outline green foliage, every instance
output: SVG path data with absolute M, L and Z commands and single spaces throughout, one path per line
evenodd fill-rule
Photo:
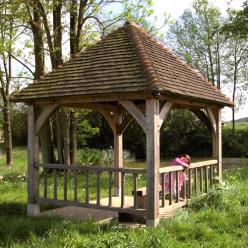
M 80 158 L 79 163 L 85 165 L 105 165 L 109 166 L 113 164 L 114 160 L 114 152 L 112 148 L 103 150 L 95 149 L 83 148 L 85 149 L 80 149 L 78 152 Z M 129 151 L 125 150 L 123 152 L 123 160 L 126 162 L 134 162 L 135 158 L 133 156 Z
M 238 129 L 236 130 L 234 135 L 233 136 L 232 130 L 228 128 L 224 128 L 223 131 L 222 139 L 223 141 L 223 152 L 224 156 L 229 157 L 248 157 L 248 128 L 240 129 Z
M 77 134 L 78 146 L 81 147 L 86 145 L 86 140 L 87 138 L 92 137 L 98 133 L 99 133 L 99 129 L 100 128 L 91 126 L 88 116 L 89 116 L 90 111 L 89 111 L 83 110 L 85 111 L 80 111 L 78 115 L 78 119 Z
M 102 158 L 102 151 L 95 149 L 89 149 L 85 148 L 80 150 L 80 158 L 79 163 L 85 165 L 99 165 L 100 162 Z
M 177 156 L 178 154 L 185 153 L 191 154 L 193 156 L 208 156 L 211 152 L 211 135 L 209 131 L 203 124 L 192 112 L 186 111 L 172 111 L 168 116 L 165 122 L 163 123 L 161 131 L 161 157 L 168 157 Z
M 102 162 L 105 164 L 112 165 L 114 162 L 114 151 L 111 146 L 109 149 L 103 150 L 102 157 Z
M 237 11 L 235 10 L 229 10 L 229 22 L 224 25 L 222 29 L 223 32 L 228 36 L 234 37 L 237 38 L 243 38 L 247 39 L 248 19 L 248 1 L 244 1 L 243 5 L 243 9 Z
M 161 158 L 178 156 L 178 154 L 187 152 L 193 156 L 211 156 L 211 136 L 210 132 L 192 112 L 184 111 L 173 111 L 168 116 L 161 129 Z M 90 111 L 79 113 L 78 138 L 79 147 L 83 147 L 84 155 L 78 154 L 82 163 L 97 164 L 98 162 L 109 163 L 113 163 L 113 156 L 111 148 L 113 145 L 113 136 L 112 131 L 101 115 Z M 248 127 L 246 123 L 237 123 L 235 135 L 233 136 L 230 124 L 225 124 L 222 135 L 223 145 L 223 153 L 224 157 L 248 157 Z M 138 159 L 144 159 L 146 146 L 145 135 L 140 126 L 134 121 L 129 128 L 125 132 L 124 137 L 124 149 L 131 152 L 131 158 L 126 160 L 131 161 L 133 156 Z M 27 139 L 27 119 L 25 110 L 16 110 L 12 112 L 12 131 L 14 144 L 22 145 L 26 145 Z M 109 155 L 101 153 L 97 150 L 105 150 Z M 90 155 L 92 149 L 97 149 L 94 154 Z M 123 157 L 128 156 L 126 150 Z M 95 154 L 101 154 L 101 159 L 97 159 L 100 155 Z M 107 158 L 102 160 L 103 156 Z
M 219 34 L 219 29 L 221 25 L 221 16 L 220 11 L 206 0 L 195 0 L 193 4 L 193 10 L 187 8 L 174 24 L 170 25 L 170 29 L 167 36 L 170 46 L 189 64 L 197 68 L 208 80 L 213 82 L 217 79 L 219 71 L 218 70 L 218 57 L 220 54 L 219 47 L 223 42 L 223 38 Z
M 11 113 L 11 124 L 12 136 L 13 144 L 16 145 L 26 145 L 27 141 L 27 119 L 27 114 L 25 109 L 21 109 L 23 110 L 13 110 Z
M 238 198 L 236 197 L 239 193 L 238 188 L 234 186 L 229 184 L 223 183 L 224 184 L 219 184 L 215 185 L 212 189 L 210 189 L 208 193 L 197 196 L 192 199 L 189 204 L 189 208 L 193 210 L 212 209 L 212 208 L 217 209 L 220 211 L 224 211 L 228 212 L 233 213 L 240 210 L 240 202 Z
M 123 137 L 124 145 L 125 149 L 129 150 L 132 153 L 136 155 L 134 156 L 138 159 L 145 158 L 146 144 L 146 138 L 143 130 L 135 120 L 126 131 Z

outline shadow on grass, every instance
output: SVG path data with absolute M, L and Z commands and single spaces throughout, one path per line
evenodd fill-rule
M 26 204 L 18 203 L 0 203 L 0 216 L 10 215 L 21 216 L 25 216 L 26 214 Z
M 77 233 L 80 235 L 86 235 L 103 233 L 107 233 L 112 231 L 116 229 L 116 228 L 120 229 L 115 221 L 103 224 L 97 224 L 93 222 L 94 221 L 89 219 L 86 221 L 76 221 L 55 217 L 28 217 L 26 214 L 26 204 L 16 203 L 0 203 L 0 246 L 7 247 L 11 242 L 12 244 L 16 241 L 21 242 L 28 242 L 32 239 L 42 239 L 53 236 L 58 237 L 70 236 L 71 235 Z

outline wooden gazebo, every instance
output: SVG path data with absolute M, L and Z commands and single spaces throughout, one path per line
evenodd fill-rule
M 223 94 L 209 83 L 200 73 L 183 62 L 169 50 L 150 36 L 139 27 L 130 22 L 126 22 L 124 26 L 116 30 L 94 45 L 88 48 L 69 61 L 59 66 L 59 68 L 47 74 L 14 96 L 15 101 L 24 102 L 29 106 L 28 113 L 28 215 L 35 215 L 39 213 L 39 204 L 44 203 L 60 205 L 72 205 L 98 209 L 111 210 L 145 217 L 147 226 L 156 226 L 166 209 L 170 209 L 174 206 L 181 206 L 186 203 L 187 191 L 191 195 L 193 190 L 207 191 L 216 178 L 222 180 L 221 125 L 221 108 L 228 106 L 232 107 L 233 103 Z M 39 164 L 39 132 L 47 119 L 60 107 L 72 107 L 96 110 L 104 116 L 114 133 L 114 150 L 115 154 L 114 167 L 92 167 L 44 164 Z M 184 202 L 179 202 L 179 190 L 177 181 L 177 195 L 174 203 L 171 192 L 168 201 L 164 199 L 165 189 L 159 185 L 163 185 L 165 173 L 169 173 L 171 179 L 174 172 L 178 179 L 178 172 L 184 169 L 177 166 L 160 168 L 160 128 L 170 109 L 187 109 L 194 112 L 212 131 L 213 159 L 193 164 L 188 175 L 188 185 L 185 184 Z M 122 149 L 122 135 L 134 118 L 146 133 L 146 169 L 123 168 Z M 125 174 L 131 174 L 133 179 L 132 205 L 126 205 L 125 186 Z M 100 176 L 103 172 L 108 174 L 109 190 L 106 205 L 101 198 Z M 92 201 L 89 196 L 88 182 L 90 173 L 96 173 L 96 199 Z M 67 178 L 69 170 L 73 171 L 74 179 L 74 197 L 71 201 L 67 197 Z M 58 169 L 64 171 L 64 192 L 63 199 L 58 199 L 57 188 Z M 82 173 L 85 179 L 85 189 L 84 200 L 78 200 L 77 176 Z M 47 168 L 53 171 L 54 186 L 53 199 L 48 198 L 47 179 Z M 145 190 L 138 191 L 137 180 L 139 174 L 145 174 L 147 183 Z M 39 174 L 42 167 L 44 171 L 44 195 L 40 196 L 39 181 Z M 114 198 L 119 196 L 120 206 L 114 205 Z M 115 187 L 115 196 L 112 193 L 112 180 Z M 144 204 L 139 202 L 145 199 Z

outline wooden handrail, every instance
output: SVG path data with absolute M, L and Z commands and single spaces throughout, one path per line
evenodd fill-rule
M 138 168 L 123 168 L 109 167 L 105 167 L 87 166 L 70 165 L 58 164 L 40 164 L 40 167 L 51 169 L 61 169 L 66 170 L 64 169 L 73 170 L 83 171 L 96 172 L 114 172 L 133 173 L 137 173 L 144 174 L 146 173 L 146 169 Z
M 203 167 L 216 164 L 219 162 L 216 160 L 208 160 L 206 161 L 196 162 L 191 164 L 189 168 L 190 169 Z M 166 166 L 168 167 L 164 167 L 160 168 L 159 172 L 162 173 L 174 172 L 179 171 L 184 171 L 185 169 L 185 167 L 181 166 Z
M 206 161 L 196 162 L 191 164 L 189 168 L 198 168 L 211 165 L 214 165 L 218 163 L 218 160 L 208 160 Z

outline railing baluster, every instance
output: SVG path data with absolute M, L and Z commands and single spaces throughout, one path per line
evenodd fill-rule
M 183 199 L 186 200 L 186 194 L 187 190 L 186 192 L 187 189 L 186 184 L 187 186 L 186 179 L 183 183 Z M 184 172 L 185 174 L 187 173 L 185 172 Z
M 54 176 L 54 200 L 57 200 L 57 169 L 55 169 L 53 170 Z
M 203 190 L 203 169 L 201 166 L 200 171 L 200 191 L 202 194 Z
M 194 186 L 195 194 L 199 193 L 198 192 L 198 175 L 197 168 L 195 168 L 194 171 Z
M 179 190 L 180 192 L 179 185 L 179 173 L 180 172 L 176 171 L 176 202 L 179 202 L 180 193 Z
M 214 166 L 213 164 L 214 174 L 214 183 L 217 183 L 218 181 L 218 167 L 216 163 Z
M 46 200 L 47 196 L 47 189 L 48 185 L 47 176 L 47 168 L 44 167 L 43 169 L 44 173 L 44 197 Z
M 97 171 L 97 184 L 96 182 L 97 186 L 97 205 L 100 206 L 100 173 L 101 172 Z
M 172 196 L 173 192 L 173 186 L 175 185 L 172 185 L 172 172 L 169 172 L 169 205 L 172 205 L 173 194 Z
M 122 172 L 121 175 L 121 208 L 125 207 L 124 206 L 125 191 L 125 172 Z
M 133 188 L 134 196 L 134 209 L 138 208 L 137 207 L 137 173 L 133 173 L 133 180 L 134 190 Z
M 162 173 L 161 175 L 162 177 L 162 181 L 161 179 L 162 183 L 162 193 L 161 191 L 162 197 L 162 207 L 165 207 L 165 173 Z
M 65 169 L 64 172 L 64 200 L 67 200 L 67 169 Z
M 208 191 L 208 166 L 206 166 L 204 167 L 205 177 L 205 193 L 209 192 Z
M 113 174 L 110 170 L 109 175 L 109 193 L 108 191 L 109 195 L 109 204 L 108 204 L 110 208 L 112 205 L 112 174 Z
M 73 179 L 74 183 L 74 201 L 77 201 L 77 171 L 74 167 L 73 170 L 73 175 L 74 181 Z
M 210 176 L 209 174 L 210 178 L 210 187 L 212 187 L 213 183 L 213 166 L 210 166 L 209 168 Z
M 191 199 L 192 193 L 192 169 L 189 169 L 189 196 Z
M 88 204 L 89 204 L 89 172 L 90 171 L 86 170 L 85 175 L 85 203 Z

